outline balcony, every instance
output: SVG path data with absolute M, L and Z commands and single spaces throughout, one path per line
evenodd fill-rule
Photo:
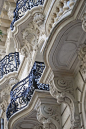
M 43 5 L 44 1 L 45 0 L 17 0 L 16 5 L 16 7 L 14 11 L 14 15 L 13 20 L 11 24 L 11 30 L 13 30 L 14 26 L 14 22 L 21 18 L 25 13 L 27 10 L 32 10 L 30 9 L 36 6 Z
M 49 90 L 49 86 L 47 84 L 43 84 L 39 83 L 39 80 L 43 72 L 45 65 L 44 67 L 44 63 L 36 62 L 35 62 L 30 73 L 28 77 L 27 77 L 23 80 L 14 85 L 12 89 L 11 88 L 10 97 L 11 98 L 10 103 L 7 109 L 6 115 L 8 120 L 9 120 L 9 119 L 13 114 L 26 107 L 31 99 L 35 89 L 42 90 L 50 91 Z
M 0 62 L 0 79 L 4 77 L 3 76 L 11 72 L 17 71 L 19 67 L 20 63 L 19 58 L 19 53 L 17 52 L 13 53 L 9 53 L 11 54 L 5 56 Z

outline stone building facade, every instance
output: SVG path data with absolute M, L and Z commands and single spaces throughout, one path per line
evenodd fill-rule
M 0 47 L 0 107 L 1 129 L 86 129 L 86 81 L 86 18 L 86 0 L 5 0 L 1 0 L 0 9 L 0 29 L 4 35 L 1 36 Z

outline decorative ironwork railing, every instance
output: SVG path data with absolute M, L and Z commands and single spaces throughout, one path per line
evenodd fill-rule
M 0 79 L 6 74 L 11 73 L 9 72 L 17 71 L 20 63 L 19 58 L 19 53 L 17 52 L 13 53 L 9 53 L 11 54 L 5 56 L 0 62 Z
M 44 90 L 50 91 L 49 90 L 49 86 L 47 84 L 43 84 L 39 83 L 39 80 L 43 72 L 45 65 L 44 67 L 44 63 L 36 62 L 35 62 L 31 71 L 28 77 L 27 77 L 23 80 L 14 85 L 10 93 L 11 100 L 9 105 L 7 109 L 7 110 L 6 114 L 8 121 L 10 117 L 16 112 L 22 109 L 27 106 L 32 96 L 35 89 Z
M 14 22 L 21 18 L 25 13 L 28 9 L 29 10 L 34 7 L 39 5 L 43 5 L 44 1 L 45 0 L 17 0 L 16 7 L 14 11 L 14 15 L 13 20 L 10 27 L 11 27 L 11 30 L 13 30 L 14 26 Z

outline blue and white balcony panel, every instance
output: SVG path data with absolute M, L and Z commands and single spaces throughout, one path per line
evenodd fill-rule
M 35 89 L 40 90 L 49 91 L 49 86 L 46 84 L 39 83 L 40 78 L 43 72 L 45 65 L 44 67 L 44 63 L 39 62 L 35 62 L 29 75 L 29 76 L 24 79 L 16 84 L 15 84 L 11 90 L 10 95 L 10 103 L 7 109 L 6 116 L 7 114 L 7 117 L 8 121 L 13 114 L 14 116 L 14 114 L 22 109 L 24 109 L 28 104 L 31 99 Z

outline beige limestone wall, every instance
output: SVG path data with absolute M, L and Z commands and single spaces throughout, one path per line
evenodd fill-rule
M 70 129 L 71 127 L 70 114 L 70 110 L 67 104 L 63 103 L 61 105 L 61 113 L 62 125 L 62 129 Z

